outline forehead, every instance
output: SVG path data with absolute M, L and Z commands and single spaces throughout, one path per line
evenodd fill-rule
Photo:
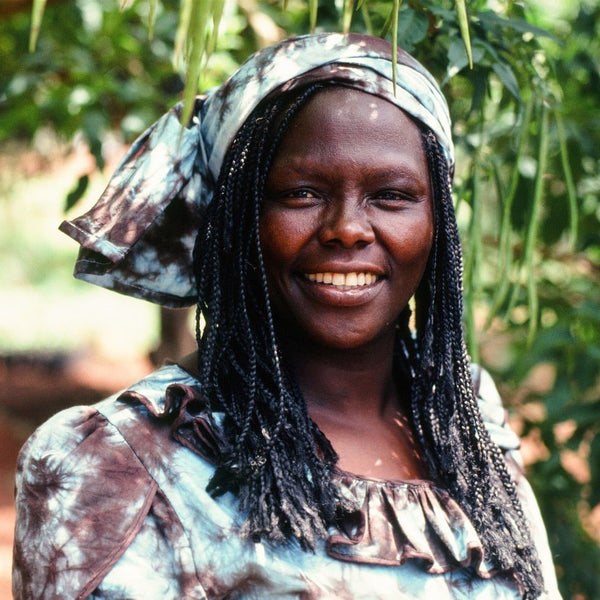
M 359 90 L 343 86 L 330 86 L 316 92 L 305 104 L 294 118 L 292 123 L 296 125 L 301 121 L 305 127 L 310 125 L 311 120 L 322 123 L 329 121 L 338 125 L 344 121 L 353 122 L 357 126 L 368 123 L 372 126 L 383 123 L 394 128 L 400 127 L 412 129 L 418 132 L 419 128 L 415 123 L 402 109 L 381 97 Z
M 315 162 L 325 159 L 332 164 L 348 161 L 373 164 L 378 162 L 414 168 L 415 172 L 422 174 L 429 172 L 420 129 L 412 119 L 397 106 L 380 97 L 355 89 L 339 86 L 332 86 L 319 91 L 309 98 L 294 117 L 283 135 L 275 156 L 275 163 L 310 159 L 311 155 Z

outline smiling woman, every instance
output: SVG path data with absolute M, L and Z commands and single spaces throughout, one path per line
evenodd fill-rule
M 296 116 L 280 144 L 267 178 L 260 227 L 260 235 L 271 300 L 277 314 L 290 326 L 288 333 L 320 346 L 347 349 L 377 345 L 390 362 L 392 354 L 397 319 L 415 292 L 426 267 L 433 236 L 433 215 L 428 167 L 419 129 L 400 109 L 383 99 L 343 87 L 332 87 L 316 94 Z
M 543 525 L 517 456 L 518 440 L 506 425 L 500 401 L 488 375 L 468 362 L 462 334 L 461 257 L 450 187 L 454 161 L 447 107 L 435 80 L 410 56 L 399 51 L 395 88 L 389 43 L 367 36 L 323 34 L 287 40 L 252 56 L 226 84 L 197 99 L 193 117 L 183 129 L 178 122 L 181 106 L 164 116 L 133 146 L 95 208 L 61 228 L 82 244 L 76 275 L 114 290 L 170 306 L 198 305 L 198 351 L 95 406 L 70 409 L 52 418 L 27 442 L 19 461 L 14 580 L 15 598 L 111 598 L 368 599 L 441 598 L 472 599 L 559 598 Z

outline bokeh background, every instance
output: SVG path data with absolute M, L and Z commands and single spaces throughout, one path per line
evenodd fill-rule
M 453 114 L 459 162 L 454 186 L 465 248 L 466 316 L 470 353 L 491 371 L 506 402 L 512 424 L 523 437 L 523 454 L 546 521 L 564 599 L 600 600 L 600 2 L 596 0 L 532 0 L 524 4 L 505 0 L 474 0 L 468 4 L 474 67 L 470 69 L 453 0 L 416 1 L 400 4 L 398 43 L 418 56 L 443 84 Z M 182 0 L 156 2 L 154 32 L 150 40 L 151 1 L 48 0 L 36 51 L 28 52 L 31 1 L 1 0 L 0 9 L 0 600 L 10 597 L 10 578 L 14 471 L 18 449 L 37 425 L 64 406 L 93 402 L 133 382 L 166 358 L 174 358 L 193 347 L 189 313 L 168 311 L 75 281 L 71 276 L 76 245 L 56 229 L 61 220 L 81 213 L 94 202 L 126 148 L 140 132 L 182 96 L 186 68 L 172 58 Z M 201 88 L 221 82 L 251 51 L 290 34 L 308 32 L 310 15 L 304 2 L 290 0 L 285 11 L 277 1 L 243 0 L 226 3 L 217 48 L 203 70 Z M 320 1 L 317 28 L 340 31 L 345 15 L 352 14 L 352 30 L 380 32 L 386 28 L 392 3 L 387 0 L 364 1 L 353 13 L 343 9 L 349 2 Z

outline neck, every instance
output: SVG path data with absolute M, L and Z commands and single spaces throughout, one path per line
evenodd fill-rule
M 398 398 L 393 373 L 393 360 L 394 338 L 390 335 L 383 339 L 375 341 L 367 347 L 339 350 L 318 347 L 305 340 L 291 339 L 283 348 L 286 359 L 306 400 L 310 412 L 333 412 L 339 417 L 349 414 L 366 416 L 380 414 Z

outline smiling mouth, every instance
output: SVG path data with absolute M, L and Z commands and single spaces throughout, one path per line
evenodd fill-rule
M 370 272 L 353 272 L 345 273 L 323 272 L 317 273 L 308 273 L 304 276 L 311 282 L 327 285 L 330 285 L 338 289 L 347 290 L 371 285 L 381 278 L 377 274 Z

